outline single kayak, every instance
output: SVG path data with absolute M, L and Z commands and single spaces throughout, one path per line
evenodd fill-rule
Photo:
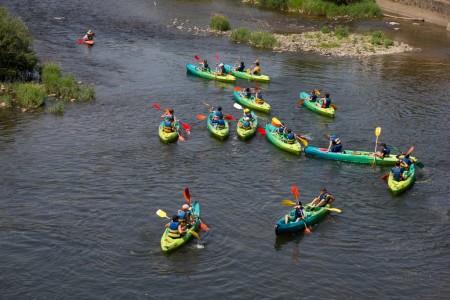
M 415 179 L 415 173 L 416 173 L 414 164 L 411 164 L 409 170 L 404 172 L 403 175 L 408 177 L 405 180 L 399 181 L 394 180 L 392 172 L 390 172 L 388 179 L 388 186 L 390 191 L 395 195 L 399 194 L 404 191 L 411 187 L 414 183 Z
M 234 76 L 228 74 L 222 75 L 215 75 L 214 72 L 209 69 L 203 70 L 203 68 L 190 64 L 186 64 L 187 71 L 195 75 L 205 78 L 222 82 L 226 82 L 233 83 L 237 80 Z
M 294 143 L 292 144 L 287 143 L 282 140 L 284 136 L 277 133 L 277 127 L 276 127 L 269 123 L 267 123 L 266 126 L 266 135 L 271 143 L 272 143 L 276 146 L 286 151 L 299 155 L 301 154 L 301 146 L 298 140 L 296 139 Z
M 169 253 L 179 248 L 189 241 L 193 236 L 192 231 L 197 232 L 200 226 L 200 206 L 198 202 L 192 202 L 191 216 L 196 219 L 195 220 L 194 224 L 188 224 L 189 231 L 183 236 L 179 238 L 173 238 L 169 236 L 169 228 L 166 228 L 161 238 L 161 248 L 164 253 Z
M 178 137 L 179 132 L 180 128 L 180 122 L 176 121 L 177 122 L 174 122 L 175 131 L 167 132 L 164 129 L 164 123 L 165 121 L 164 120 L 160 123 L 158 133 L 159 131 L 159 136 L 162 141 L 167 143 L 175 141 Z
M 207 127 L 210 133 L 214 136 L 222 140 L 226 139 L 228 137 L 229 133 L 229 126 L 228 122 L 224 119 L 225 123 L 225 127 L 221 128 L 218 127 L 217 124 L 213 123 L 211 118 L 213 117 L 214 113 L 215 112 L 211 112 L 208 117 L 207 120 Z
M 304 150 L 307 155 L 319 158 L 341 161 L 357 163 L 369 164 L 373 163 L 379 165 L 394 165 L 398 160 L 395 155 L 390 155 L 389 157 L 379 158 L 373 156 L 374 152 L 363 151 L 351 150 L 345 150 L 342 152 L 328 152 L 326 148 L 320 148 L 312 146 L 307 146 Z M 409 157 L 414 161 L 416 161 L 416 157 Z
M 229 74 L 231 70 L 231 73 L 232 75 L 238 78 L 250 80 L 254 80 L 259 82 L 268 83 L 269 83 L 270 79 L 270 77 L 266 75 L 260 74 L 262 75 L 254 75 L 250 73 L 233 70 L 233 66 L 226 64 L 224 64 L 224 66 L 225 72 Z
M 318 100 L 314 102 L 309 100 L 309 97 L 311 97 L 311 95 L 305 92 L 301 92 L 300 95 L 300 99 L 304 99 L 303 105 L 309 109 L 315 112 L 326 116 L 333 117 L 335 116 L 335 110 L 331 106 L 328 108 L 323 108 L 320 106 L 324 103 L 323 102 L 322 100 Z
M 254 95 L 250 98 L 246 98 L 242 93 L 243 89 L 237 86 L 234 90 L 234 97 L 236 101 L 237 102 L 242 105 L 252 110 L 256 110 L 268 113 L 270 112 L 270 105 L 266 102 L 265 102 L 261 104 L 256 103 Z
M 306 219 L 295 222 L 290 221 L 289 223 L 285 224 L 285 216 L 281 217 L 276 224 L 275 231 L 276 235 L 278 235 L 286 233 L 290 233 L 299 232 L 305 229 L 305 222 L 308 227 L 317 223 L 329 213 L 329 206 L 315 208 L 311 211 L 305 211 L 306 215 Z M 293 219 L 295 216 L 295 208 L 288 213 Z M 304 207 L 307 208 L 307 206 Z
M 244 122 L 244 117 L 242 117 L 240 118 L 238 123 L 237 124 L 237 132 L 238 136 L 244 140 L 248 139 L 254 136 L 255 135 L 257 130 L 258 124 L 257 116 L 253 113 L 255 112 L 251 112 L 253 119 L 252 126 L 254 127 L 246 129 L 238 126 Z
M 91 45 L 91 46 L 94 45 L 94 40 L 83 40 L 84 44 Z

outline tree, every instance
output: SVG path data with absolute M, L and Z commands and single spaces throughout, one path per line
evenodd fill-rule
M 26 77 L 29 73 L 34 71 L 37 63 L 37 57 L 32 48 L 33 40 L 29 33 L 25 23 L 16 17 L 11 17 L 7 9 L 0 6 L 0 81 L 12 80 Z

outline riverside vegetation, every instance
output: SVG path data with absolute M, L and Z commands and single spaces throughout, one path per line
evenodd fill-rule
M 62 76 L 61 68 L 55 63 L 47 63 L 42 66 L 38 65 L 38 57 L 32 49 L 33 40 L 29 33 L 25 24 L 18 18 L 10 16 L 6 8 L 0 6 L 0 51 L 0 107 L 7 108 L 18 107 L 25 111 L 38 108 L 45 105 L 45 101 L 49 96 L 53 99 L 59 99 L 63 101 L 50 107 L 49 111 L 53 113 L 62 113 L 64 110 L 64 101 L 86 101 L 91 100 L 95 98 L 95 90 L 89 86 L 82 86 L 78 83 L 73 75 Z M 41 83 L 38 83 L 40 78 Z

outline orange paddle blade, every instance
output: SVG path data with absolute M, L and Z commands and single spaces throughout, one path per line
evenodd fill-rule
M 201 120 L 205 120 L 206 118 L 206 116 L 202 115 L 198 114 L 200 115 L 197 115 L 197 119 Z
M 291 188 L 294 196 L 297 201 L 298 201 L 298 188 L 296 186 L 292 186 Z
M 235 91 L 240 92 L 238 91 L 242 91 L 242 88 L 240 87 L 235 87 L 234 90 Z
M 299 99 L 298 102 L 298 104 L 303 104 L 305 100 L 306 99 Z
M 209 229 L 209 228 L 205 223 L 201 222 L 200 225 L 201 229 L 205 231 L 208 231 Z
M 179 140 L 184 141 L 185 141 L 185 138 L 183 136 L 179 135 Z
M 305 233 L 307 234 L 311 234 L 312 233 L 310 229 L 306 226 L 305 227 Z
M 191 203 L 191 201 L 190 192 L 188 187 L 187 186 L 183 192 L 183 194 L 187 202 Z
M 414 146 L 410 148 L 405 155 L 405 156 L 410 154 L 414 149 Z

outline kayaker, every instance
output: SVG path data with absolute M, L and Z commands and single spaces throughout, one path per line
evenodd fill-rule
M 312 91 L 311 92 L 310 101 L 312 102 L 316 102 L 318 97 L 315 90 L 314 90 Z
M 255 66 L 251 73 L 254 75 L 259 75 L 261 74 L 261 70 L 259 62 L 257 62 L 256 61 Z
M 241 120 L 239 123 L 240 128 L 242 128 L 248 130 L 253 129 L 253 125 L 252 122 L 251 122 L 249 117 L 244 117 L 244 121 L 242 122 Z
M 264 103 L 262 94 L 262 90 L 261 89 L 257 89 L 256 91 L 255 98 L 255 102 L 258 104 L 262 104 Z
M 210 70 L 209 65 L 206 58 L 205 60 L 204 58 L 203 62 L 200 62 L 201 66 L 202 64 L 202 69 L 203 71 L 208 70 Z
M 294 222 L 298 222 L 298 221 L 306 219 L 306 213 L 303 207 L 301 202 L 299 202 L 297 206 L 296 204 L 294 207 L 295 209 L 295 215 L 293 219 L 289 214 L 286 214 L 285 219 L 285 223 L 288 224 L 290 220 L 291 221 L 294 220 Z
M 390 147 L 387 146 L 386 143 L 377 143 L 380 144 L 382 148 L 381 150 L 374 153 L 374 157 L 375 156 L 379 158 L 389 157 L 390 153 Z
M 243 61 L 241 61 L 240 64 L 240 66 L 236 67 L 235 70 L 240 72 L 244 72 L 245 70 L 245 65 Z
M 164 124 L 163 131 L 167 133 L 170 133 L 175 131 L 174 122 L 174 118 L 172 115 L 168 120 L 167 117 L 164 121 Z
M 182 208 L 178 211 L 179 221 L 182 227 L 186 227 L 187 224 L 191 224 L 192 220 L 191 221 L 191 216 L 190 211 L 191 207 L 187 204 L 183 204 Z
M 405 155 L 403 159 L 401 159 L 400 163 L 402 167 L 406 170 L 408 170 L 411 165 L 413 162 L 409 155 L 410 154 L 406 155 Z
M 252 90 L 248 87 L 244 89 L 243 96 L 249 99 L 251 98 L 252 94 Z
M 320 190 L 320 194 L 309 204 L 310 208 L 317 207 L 322 207 L 335 201 L 335 197 L 328 193 L 325 187 Z
M 220 76 L 224 75 L 225 74 L 225 70 L 224 65 L 225 64 L 221 63 L 220 62 L 218 70 L 215 74 L 215 75 Z
M 83 40 L 88 41 L 93 41 L 93 36 L 94 38 L 95 34 L 92 30 L 88 30 L 88 31 L 84 37 L 83 36 Z
M 246 108 L 244 111 L 244 117 L 248 117 L 252 122 L 253 120 L 253 116 L 250 110 L 251 109 Z
M 175 117 L 174 114 L 174 110 L 172 109 L 166 109 L 165 113 L 161 116 L 161 118 L 170 119 L 172 117 L 176 118 Z
M 393 177 L 395 181 L 401 181 L 403 179 L 403 175 L 404 169 L 405 168 L 401 167 L 401 163 L 398 161 L 397 163 L 396 161 L 395 167 L 391 169 L 391 173 L 393 174 Z
M 219 129 L 222 129 L 226 127 L 224 118 L 223 117 L 222 115 L 217 121 L 216 123 L 217 125 L 215 126 Z
M 333 134 L 333 135 L 328 134 L 326 135 L 330 142 L 328 147 L 328 151 L 335 152 L 342 152 L 342 144 L 338 136 Z
M 285 124 L 286 123 L 282 122 L 281 123 L 278 127 L 276 132 L 280 135 L 284 135 L 286 129 Z
M 324 98 L 321 98 L 319 99 L 323 101 L 321 107 L 324 108 L 329 108 L 331 104 L 330 94 L 328 93 L 326 93 Z M 317 103 L 316 105 L 318 105 Z
M 286 130 L 286 138 L 283 137 L 283 141 L 289 144 L 294 144 L 297 137 L 294 133 L 293 134 L 290 128 L 289 128 L 287 129 Z
M 222 107 L 220 106 L 218 106 L 217 111 L 216 109 L 215 111 L 213 106 L 210 110 L 210 112 L 214 112 L 213 116 L 212 117 L 212 122 L 215 123 L 214 121 L 218 121 L 222 116 L 223 119 Z
M 165 225 L 169 228 L 169 231 L 168 236 L 175 239 L 177 238 L 181 238 L 188 230 L 182 227 L 181 223 L 179 222 L 179 218 L 180 219 L 178 215 L 174 215 L 172 218 L 171 222 Z

